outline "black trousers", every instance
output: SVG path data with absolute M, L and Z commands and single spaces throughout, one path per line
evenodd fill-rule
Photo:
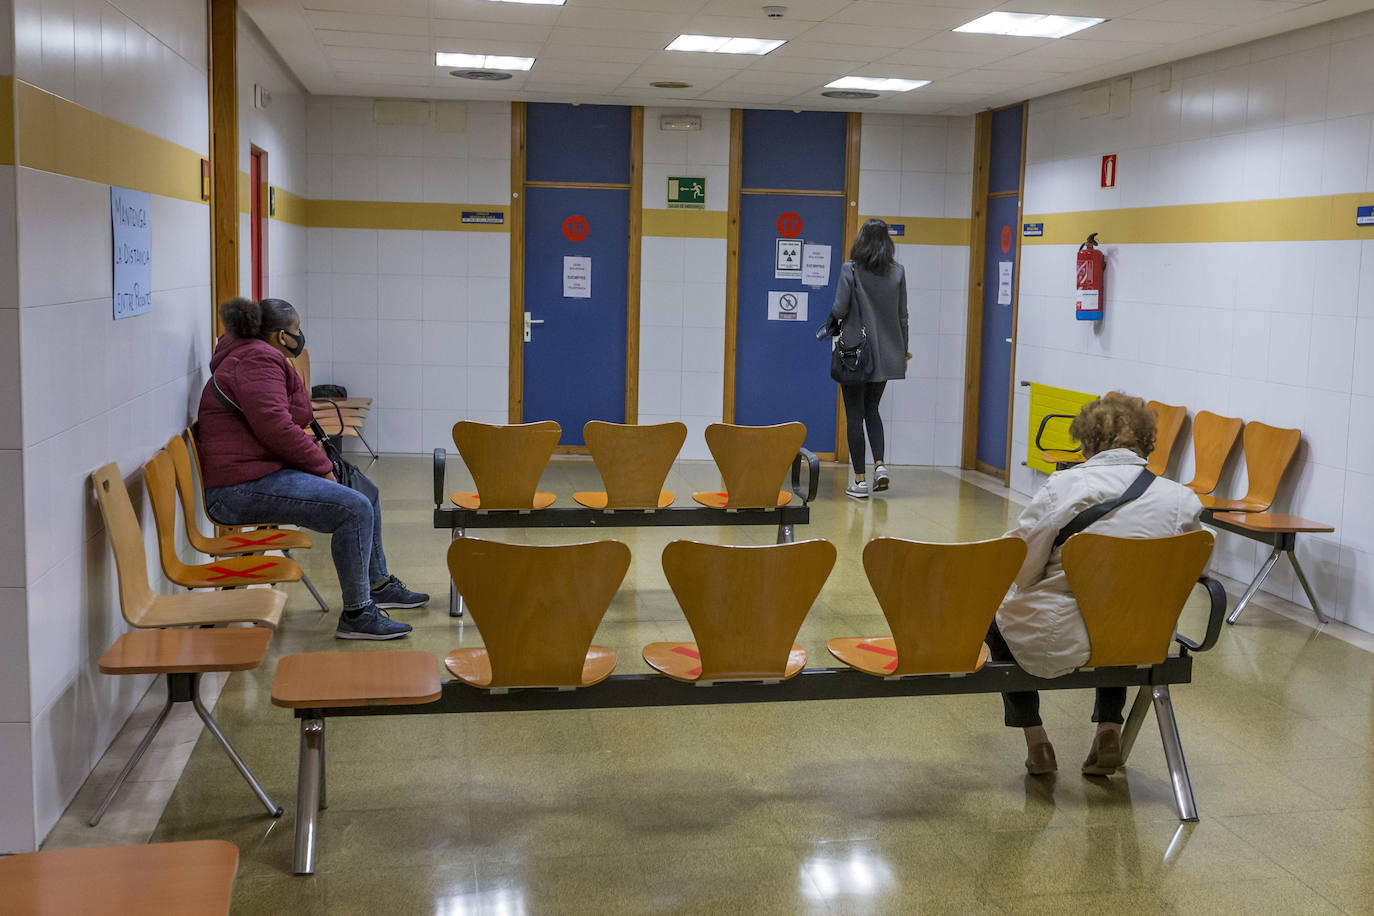
M 864 382 L 840 385 L 846 414 L 847 436 L 852 466 L 856 475 L 864 474 L 866 470 L 864 431 L 866 427 L 875 463 L 882 463 L 885 456 L 885 444 L 883 427 L 879 412 L 879 404 L 885 389 L 886 381 L 880 382 Z
M 1043 725 L 1039 712 L 1039 695 L 1037 691 L 1016 691 L 1002 694 L 1004 709 L 1004 722 L 1006 726 L 1021 728 Z M 1092 722 L 1124 723 L 1123 713 L 1127 695 L 1126 687 L 1096 688 L 1096 699 L 1092 718 Z M 1011 651 L 994 621 L 988 632 L 987 642 L 992 660 L 1002 662 L 1016 662 Z

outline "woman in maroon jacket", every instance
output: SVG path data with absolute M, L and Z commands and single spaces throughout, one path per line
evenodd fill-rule
M 220 315 L 227 332 L 219 341 L 211 360 L 212 377 L 201 397 L 197 435 L 208 514 L 221 525 L 253 524 L 268 520 L 332 534 L 331 549 L 342 592 L 343 610 L 334 635 L 342 639 L 393 639 L 410 633 L 411 625 L 391 620 L 384 609 L 421 607 L 430 596 L 410 591 L 388 571 L 381 538 L 381 515 L 377 487 L 359 473 L 356 489 L 338 484 L 330 460 L 313 437 L 303 429 L 313 419 L 309 393 L 286 357 L 301 354 L 306 343 L 295 308 L 283 299 L 266 299 L 256 302 L 240 298 L 221 304 Z

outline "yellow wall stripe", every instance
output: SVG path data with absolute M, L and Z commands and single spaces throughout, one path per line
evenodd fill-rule
M 14 123 L 13 100 L 13 78 L 8 76 L 0 76 L 0 165 L 12 165 L 14 161 Z
M 860 223 L 872 218 L 879 218 L 890 224 L 900 224 L 905 226 L 904 235 L 892 239 L 898 244 L 966 246 L 970 244 L 971 220 L 964 218 L 936 218 L 860 215 Z
M 453 204 L 324 200 L 304 200 L 305 226 L 325 228 L 355 228 L 401 230 L 439 230 L 493 232 L 510 232 L 508 207 L 483 204 Z M 463 211 L 501 212 L 505 217 L 503 223 L 463 223 L 460 216 Z
M 1374 192 L 1219 203 L 1023 215 L 1023 222 L 1043 222 L 1044 236 L 1022 239 L 1026 245 L 1079 244 L 1092 232 L 1097 232 L 1104 244 L 1153 244 L 1180 243 L 1302 241 L 1360 239 L 1374 239 L 1374 228 L 1355 225 L 1355 206 L 1374 204 Z
M 201 154 L 112 119 L 16 79 L 14 129 L 18 142 L 18 163 L 22 166 L 95 182 L 146 191 L 186 201 L 201 202 Z
M 299 226 L 307 226 L 309 200 L 295 195 L 281 188 L 274 186 L 276 211 L 272 218 L 276 220 Z
M 725 239 L 727 235 L 727 213 L 723 211 L 692 210 L 643 209 L 642 214 L 642 236 L 701 238 L 714 238 Z

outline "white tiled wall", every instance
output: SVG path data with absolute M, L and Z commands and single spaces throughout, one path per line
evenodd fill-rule
M 139 465 L 184 424 L 208 354 L 209 232 L 207 207 L 154 195 L 152 206 L 154 264 L 152 313 L 118 322 L 112 321 L 108 186 L 21 167 L 0 176 L 0 227 L 17 218 L 17 269 L 14 289 L 0 291 L 0 311 L 12 315 L 4 343 L 14 349 L 3 364 L 21 367 L 22 391 L 0 384 L 0 411 L 22 409 L 22 423 L 1 423 L 23 463 L 22 488 L 17 460 L 5 470 L 23 504 L 0 505 L 0 530 L 23 532 L 23 549 L 5 549 L 6 560 L 18 559 L 15 570 L 0 564 L 6 598 L 0 599 L 0 625 L 8 657 L 0 664 L 7 748 L 30 747 L 25 764 L 9 770 L 0 794 L 0 852 L 33 848 L 49 830 L 150 682 L 148 678 L 110 678 L 97 673 L 95 661 L 123 629 L 108 548 L 87 478 L 93 469 L 112 459 L 137 484 Z M 100 0 L 62 3 L 14 0 L 16 76 L 41 88 L 203 154 L 207 144 L 204 5 L 194 0 L 141 4 L 133 17 Z M 27 818 L 9 818 L 21 795 Z M 0 257 L 4 257 L 6 230 L 0 228 Z M 8 682 L 23 677 L 22 691 Z
M 1142 245 L 1107 245 L 1106 320 L 1099 325 L 1073 320 L 1074 246 L 1026 246 L 1022 255 L 1017 376 L 1088 391 L 1119 389 L 1176 404 L 1303 430 L 1303 442 L 1275 508 L 1332 523 L 1336 533 L 1300 537 L 1298 553 L 1328 613 L 1374 632 L 1374 446 L 1374 374 L 1365 355 L 1374 347 L 1374 233 L 1364 240 Z M 1374 191 L 1371 127 L 1374 109 L 1374 13 L 1175 63 L 1171 88 L 1161 93 L 1158 70 L 1134 75 L 1129 118 L 1080 118 L 1074 91 L 1032 101 L 1029 120 L 1026 213 L 1057 212 Z M 1223 532 L 1213 562 L 1218 571 L 1248 581 L 1268 548 Z M 1302 603 L 1304 598 L 1285 562 L 1268 579 L 1267 589 Z M 1239 497 L 1247 486 L 1243 460 L 1237 456 L 1217 492 Z M 1027 400 L 1018 388 L 1013 455 L 1025 455 Z M 1119 154 L 1117 188 L 1098 188 L 1099 156 Z M 1012 483 L 1023 492 L 1034 490 L 1042 476 L 1013 465 Z M 1192 478 L 1191 441 L 1179 445 L 1177 479 Z
M 888 443 L 886 460 L 893 464 L 958 466 L 961 457 L 969 247 L 965 245 L 949 246 L 898 244 L 896 257 L 904 266 L 907 276 L 911 359 L 906 379 L 890 383 L 881 407 Z M 864 114 L 862 125 L 859 213 L 889 217 L 966 219 L 970 216 L 973 127 L 972 118 Z
M 307 284 L 304 309 L 315 383 L 334 382 L 375 400 L 365 434 L 377 449 L 392 452 L 422 452 L 451 442 L 451 426 L 462 417 L 501 424 L 507 421 L 509 278 L 509 234 L 504 232 L 422 231 L 310 228 L 307 232 Z M 374 124 L 372 99 L 312 97 L 307 100 L 307 194 L 318 199 L 507 205 L 509 197 L 510 114 L 507 103 L 467 102 L 466 126 L 461 132 L 444 132 L 433 119 L 423 127 Z

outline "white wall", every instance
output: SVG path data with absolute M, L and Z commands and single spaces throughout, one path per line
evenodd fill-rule
M 308 271 L 304 314 L 315 384 L 333 382 L 375 401 L 365 433 L 376 448 L 393 452 L 421 452 L 450 443 L 452 424 L 462 417 L 499 424 L 507 421 L 509 278 L 509 232 L 460 231 L 456 219 L 454 231 L 312 228 L 307 231 Z M 433 118 L 424 126 L 376 125 L 372 99 L 312 97 L 307 102 L 307 194 L 312 199 L 505 206 L 510 194 L 510 116 L 508 103 L 468 102 L 465 129 L 447 132 Z
M 905 243 L 899 236 L 896 256 L 907 272 L 911 363 L 905 380 L 889 383 L 881 408 L 888 442 L 888 463 L 958 466 L 961 458 L 969 244 L 932 245 Z M 919 219 L 970 219 L 973 119 L 865 113 L 862 124 L 859 208 L 861 215 L 909 219 L 908 232 L 914 235 Z
M 1374 626 L 1374 417 L 1374 372 L 1366 355 L 1374 348 L 1374 234 L 1363 239 L 1113 245 L 1108 242 L 1106 317 L 1100 327 L 1073 321 L 1073 245 L 1026 245 L 1022 252 L 1017 377 L 1089 391 L 1118 389 L 1176 404 L 1303 430 L 1302 445 L 1275 508 L 1335 524 L 1337 532 L 1300 537 L 1299 555 L 1328 613 L 1369 631 Z M 1354 193 L 1374 190 L 1371 119 L 1374 110 L 1374 13 L 1335 22 L 1173 64 L 1170 89 L 1161 92 L 1158 70 L 1134 75 L 1129 118 L 1080 118 L 1076 90 L 1033 101 L 1030 107 L 1025 213 L 1052 225 L 1055 213 Z M 1269 548 L 1221 533 L 1213 565 L 1226 575 L 1249 580 Z M 1268 590 L 1301 603 L 1306 601 L 1285 563 L 1268 579 Z M 1025 455 L 1027 412 L 1026 390 L 1017 388 L 1014 457 Z M 1236 460 L 1217 493 L 1240 497 L 1247 485 L 1243 461 Z M 1117 188 L 1098 188 L 1100 155 L 1119 153 Z M 1037 487 L 1042 476 L 1013 464 L 1012 483 L 1024 493 Z M 1180 443 L 1177 479 L 1192 479 L 1191 441 Z

